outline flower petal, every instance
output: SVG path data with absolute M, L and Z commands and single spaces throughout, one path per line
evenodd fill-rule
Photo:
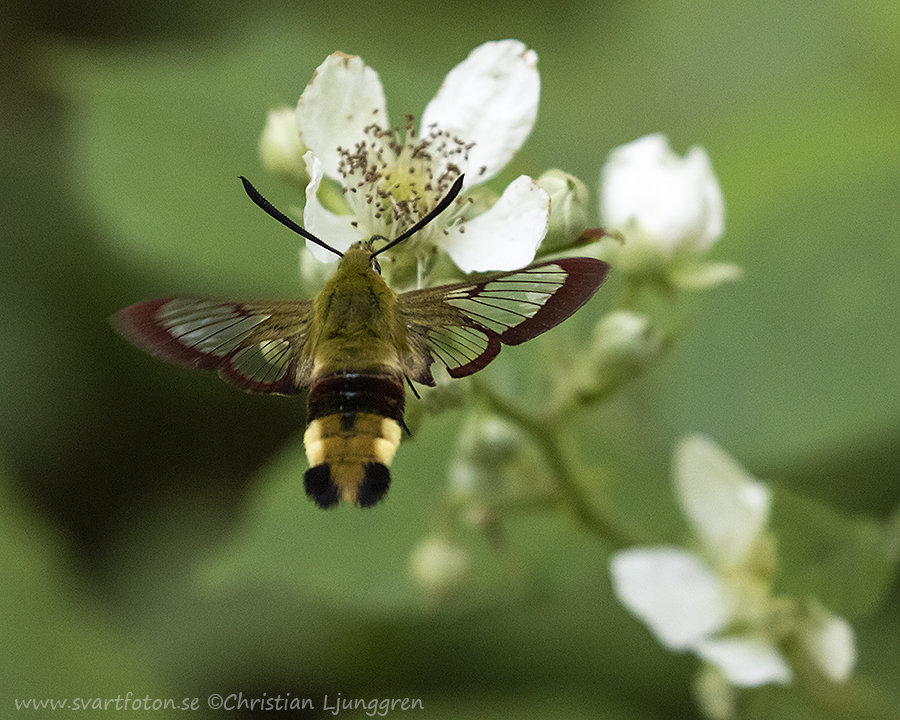
M 446 235 L 437 241 L 459 268 L 464 272 L 519 269 L 531 262 L 548 226 L 550 207 L 549 197 L 530 177 L 520 176 L 508 186 L 496 203 L 487 211 L 470 220 L 447 228 Z
M 691 436 L 684 439 L 676 449 L 674 471 L 676 488 L 681 505 L 709 553 L 724 566 L 731 566 L 743 560 L 763 533 L 768 519 L 770 500 L 769 490 L 741 467 L 712 441 L 705 436 Z
M 354 215 L 337 215 L 327 210 L 318 199 L 317 192 L 323 177 L 322 162 L 309 150 L 304 156 L 307 171 L 311 179 L 306 189 L 306 203 L 304 209 L 304 225 L 305 229 L 340 252 L 346 251 L 353 243 L 367 238 L 354 224 Z M 335 255 L 324 248 L 307 240 L 307 246 L 314 257 L 321 262 L 334 262 Z
M 781 652 L 769 641 L 764 638 L 755 636 L 743 636 L 706 640 L 698 644 L 695 649 L 700 656 L 720 669 L 730 683 L 742 687 L 753 687 L 771 683 L 788 684 L 792 679 L 792 672 Z
M 805 648 L 825 676 L 834 682 L 843 682 L 849 677 L 856 662 L 856 650 L 853 630 L 847 621 L 840 617 L 823 610 L 820 622 L 801 636 Z
M 434 99 L 428 105 L 423 113 L 420 136 L 425 136 L 433 124 L 468 143 L 476 143 L 469 152 L 467 186 L 482 182 L 497 174 L 509 161 L 529 136 L 536 118 L 540 92 L 540 83 L 535 52 L 516 40 L 487 42 L 473 50 L 465 60 L 450 71 Z
M 700 147 L 693 147 L 685 158 L 679 158 L 671 149 L 665 135 L 654 133 L 613 150 L 602 172 L 601 181 L 601 213 L 605 225 L 624 231 L 634 223 L 655 240 L 663 251 L 671 253 L 679 249 L 698 253 L 706 251 L 720 236 L 724 229 L 724 200 L 707 153 Z
M 340 53 L 333 53 L 320 65 L 299 100 L 296 113 L 296 122 L 304 143 L 321 160 L 326 175 L 335 179 L 340 179 L 338 168 L 340 158 L 337 147 L 351 150 L 365 138 L 364 128 L 373 123 L 388 129 L 387 107 L 383 89 L 376 71 L 366 65 L 361 58 Z
M 718 577 L 713 573 L 694 555 L 678 548 L 669 547 L 630 549 L 616 553 L 609 563 L 615 594 L 621 603 L 648 625 L 659 641 L 669 649 L 676 650 L 692 648 L 708 636 L 722 629 L 729 623 L 734 611 L 735 601 Z

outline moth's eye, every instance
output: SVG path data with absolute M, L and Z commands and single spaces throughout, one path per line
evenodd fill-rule
M 371 260 L 371 266 L 374 271 L 380 275 L 381 273 L 381 267 L 377 259 L 378 258 L 372 257 Z

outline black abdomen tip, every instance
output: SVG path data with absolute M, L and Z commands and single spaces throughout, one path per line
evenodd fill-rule
M 354 466 L 356 470 L 352 473 L 357 479 L 361 468 L 363 477 L 354 481 L 339 475 L 348 470 L 346 466 L 338 466 L 340 485 L 336 482 L 329 463 L 322 463 L 308 469 L 304 477 L 304 485 L 306 493 L 320 508 L 327 509 L 336 506 L 342 499 L 351 501 L 362 507 L 370 507 L 381 501 L 386 494 L 390 483 L 390 473 L 386 465 L 376 462 L 370 462 Z
M 310 468 L 306 472 L 304 478 L 304 485 L 306 493 L 320 508 L 326 509 L 337 505 L 339 501 L 339 490 L 332 479 L 329 465 L 324 463 Z
M 381 463 L 370 462 L 364 466 L 364 478 L 357 491 L 357 502 L 362 507 L 371 507 L 383 499 L 389 487 L 390 481 L 390 473 L 387 467 Z

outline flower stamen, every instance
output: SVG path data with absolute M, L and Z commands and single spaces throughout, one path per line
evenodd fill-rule
M 469 150 L 475 146 L 431 125 L 425 138 L 418 138 L 413 122 L 413 116 L 407 115 L 405 127 L 387 130 L 373 122 L 364 128 L 365 139 L 356 144 L 352 150 L 337 148 L 339 159 L 338 167 L 345 192 L 350 190 L 348 199 L 356 214 L 368 217 L 382 236 L 392 239 L 425 216 L 446 193 L 462 172 L 460 165 L 466 162 Z M 361 190 L 361 203 L 352 196 Z M 451 210 L 450 223 L 454 221 Z

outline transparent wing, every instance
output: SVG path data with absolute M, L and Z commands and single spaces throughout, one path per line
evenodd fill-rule
M 608 273 L 609 265 L 599 260 L 588 258 L 567 258 L 534 264 L 521 270 L 498 274 L 481 280 L 442 286 L 404 293 L 398 297 L 399 308 L 406 321 L 412 347 L 411 357 L 407 359 L 407 373 L 419 382 L 433 384 L 429 367 L 435 360 L 442 363 L 452 377 L 462 377 L 483 369 L 499 352 L 502 344 L 516 345 L 535 337 L 567 319 L 594 294 Z
M 176 297 L 131 305 L 112 316 L 111 323 L 123 337 L 136 346 L 163 360 L 186 367 L 218 370 L 223 378 L 253 392 L 289 394 L 300 392 L 307 383 L 303 349 L 306 345 L 312 302 L 308 300 L 297 300 L 251 303 L 238 303 L 198 298 Z

